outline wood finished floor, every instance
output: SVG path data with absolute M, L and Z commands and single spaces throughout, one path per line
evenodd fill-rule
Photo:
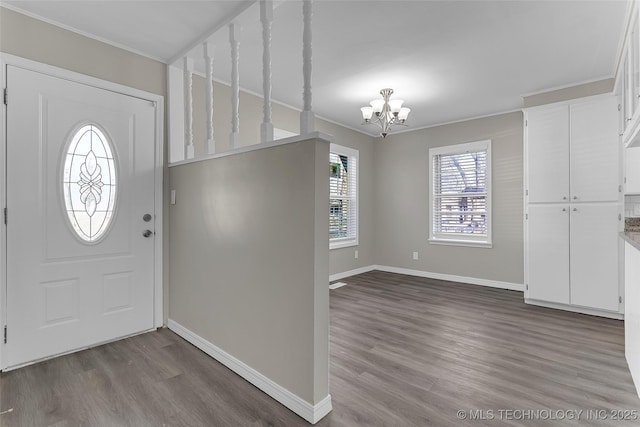
M 623 322 L 532 306 L 523 303 L 522 293 L 372 271 L 344 280 L 349 285 L 331 291 L 331 391 L 334 410 L 317 426 L 357 426 L 606 425 L 640 425 L 640 405 L 624 357 Z M 0 381 L 0 413 L 13 407 L 13 411 L 0 416 L 0 426 L 306 426 L 306 422 L 167 329 L 163 329 L 1 374 Z M 585 410 L 580 420 L 523 420 L 520 413 L 500 413 L 503 409 L 562 410 Z M 457 411 L 473 409 L 493 410 L 493 420 L 458 420 Z M 610 410 L 637 411 L 637 421 L 612 420 Z M 586 410 L 606 410 L 608 420 L 587 419 Z

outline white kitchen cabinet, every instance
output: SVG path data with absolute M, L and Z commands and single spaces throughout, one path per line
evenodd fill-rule
M 566 304 L 570 304 L 569 271 L 569 205 L 546 204 L 530 205 L 528 211 L 526 252 L 528 256 L 528 297 L 537 300 Z
M 593 101 L 580 102 L 570 105 L 570 192 L 572 202 L 590 202 L 594 201 L 613 202 L 618 201 L 620 194 L 620 152 L 616 127 L 618 118 L 617 106 L 618 102 L 616 97 L 609 96 Z
M 624 246 L 625 260 L 625 320 L 624 324 L 625 330 L 625 356 L 638 393 L 640 396 L 640 250 L 629 242 L 625 242 Z
M 529 178 L 528 193 L 528 202 L 568 202 L 569 194 L 569 109 L 567 105 L 561 105 L 548 108 L 540 108 L 529 110 L 526 114 L 526 129 L 529 142 L 526 147 L 527 165 L 527 174 Z
M 528 286 L 527 299 L 577 306 L 609 311 L 619 311 L 618 246 L 618 218 L 620 206 L 616 204 L 536 204 L 528 206 L 526 254 L 527 253 Z
M 616 78 L 616 94 L 620 95 L 621 100 L 620 105 L 620 124 L 619 129 L 625 146 L 640 146 L 640 102 L 640 30 L 638 16 L 638 8 L 636 2 L 633 2 L 630 17 L 630 28 L 625 39 Z
M 632 147 L 624 149 L 625 172 L 624 176 L 625 194 L 640 194 L 640 147 Z
M 616 312 L 619 308 L 619 295 L 618 216 L 620 212 L 620 206 L 615 204 L 581 204 L 572 206 L 570 213 L 570 303 L 574 305 Z
M 618 114 L 616 97 L 606 96 L 586 99 L 572 103 L 533 108 L 525 111 L 526 147 L 527 203 L 549 202 L 553 203 L 607 201 L 617 201 L 620 196 L 620 157 L 617 126 Z
M 618 104 L 616 96 L 604 95 L 533 108 L 525 110 L 525 289 L 525 302 L 614 317 L 618 317 L 622 311 L 619 299 L 620 293 L 618 232 L 622 230 L 621 160 L 618 127 Z

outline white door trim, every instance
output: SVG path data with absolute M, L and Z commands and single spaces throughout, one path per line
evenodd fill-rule
M 159 327 L 163 326 L 164 315 L 163 310 L 163 180 L 164 155 L 164 97 L 159 95 L 45 64 L 13 55 L 0 52 L 0 78 L 2 94 L 7 85 L 6 69 L 9 65 L 37 72 L 78 83 L 150 101 L 155 104 L 155 183 L 154 206 L 156 217 L 154 256 L 154 326 Z M 7 248 L 6 229 L 2 215 L 2 210 L 6 205 L 6 154 L 7 140 L 6 125 L 7 111 L 3 99 L 0 103 L 0 200 L 2 204 L 0 208 L 0 241 L 0 370 L 6 368 L 3 356 L 4 346 L 3 332 L 7 321 L 6 277 Z

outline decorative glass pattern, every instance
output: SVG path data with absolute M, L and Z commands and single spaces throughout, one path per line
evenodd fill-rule
M 115 163 L 110 142 L 103 132 L 95 125 L 85 125 L 76 132 L 73 136 L 65 157 L 63 172 L 63 193 L 66 211 L 70 222 L 77 235 L 86 242 L 94 242 L 100 239 L 108 229 L 110 223 L 113 217 L 117 185 L 115 169 Z

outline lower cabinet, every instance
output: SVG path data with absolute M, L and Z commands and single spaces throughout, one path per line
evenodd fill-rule
M 528 280 L 526 280 L 528 298 L 544 301 L 566 304 L 570 304 L 569 247 L 569 205 L 554 205 L 529 205 L 527 224 L 527 243 L 526 248 L 528 263 Z
M 625 356 L 638 393 L 640 396 L 640 250 L 626 241 L 624 245 L 625 261 L 625 319 L 624 323 L 625 331 Z
M 619 272 L 618 233 L 620 208 L 618 204 L 596 203 L 586 204 L 549 204 L 529 205 L 527 210 L 528 216 L 527 223 L 526 256 L 527 262 L 526 299 L 613 312 L 619 311 Z

